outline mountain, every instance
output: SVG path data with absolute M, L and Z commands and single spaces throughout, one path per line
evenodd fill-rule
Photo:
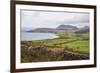
M 55 31 L 55 29 L 49 28 L 38 28 L 33 30 L 27 31 L 30 32 L 40 32 L 49 33 L 47 32 L 54 33 Z
M 83 34 L 89 32 L 89 26 L 83 26 L 85 27 L 81 28 L 77 31 L 74 32 L 77 34 Z
M 29 32 L 37 32 L 50 33 L 54 33 L 63 31 L 67 31 L 79 29 L 77 27 L 70 25 L 60 25 L 56 28 L 37 28 L 32 30 L 26 31 Z
M 63 30 L 72 30 L 79 29 L 75 26 L 69 25 L 61 25 L 56 28 L 56 29 Z

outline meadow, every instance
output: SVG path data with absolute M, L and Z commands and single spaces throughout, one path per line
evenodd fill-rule
M 73 60 L 84 60 L 89 59 L 89 32 L 88 32 L 84 34 L 78 34 L 71 32 L 58 32 L 60 33 L 56 33 L 59 37 L 60 38 L 50 39 L 41 40 L 27 41 L 21 41 L 21 62 L 25 63 L 26 62 L 38 62 L 57 61 Z

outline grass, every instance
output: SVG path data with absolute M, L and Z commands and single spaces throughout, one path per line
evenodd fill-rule
M 41 41 L 42 45 L 49 46 L 54 46 L 55 47 L 54 50 L 57 46 L 58 47 L 67 48 L 65 47 L 69 48 L 69 50 L 80 52 L 85 53 L 89 53 L 89 40 L 77 39 L 54 39 L 52 40 L 45 40 Z M 57 49 L 56 48 L 56 50 L 57 50 Z M 59 49 L 58 48 L 58 50 L 59 50 Z
M 71 50 L 84 53 L 89 53 L 89 41 L 87 40 L 78 40 L 70 43 L 64 44 L 62 45 L 65 47 L 69 47 Z
M 68 47 L 66 48 L 56 46 L 52 46 L 40 45 L 42 44 L 38 42 L 36 46 L 36 43 L 35 44 L 35 46 L 32 46 L 33 43 L 34 45 L 34 42 L 32 41 L 23 41 L 21 42 L 24 46 L 21 46 L 21 62 L 25 63 L 28 62 L 37 62 L 52 61 L 58 61 L 73 60 L 81 60 L 88 59 L 88 54 L 87 56 L 78 54 L 76 55 L 65 51 L 69 50 L 68 49 Z M 28 46 L 25 46 L 26 44 Z M 30 45 L 28 44 L 31 43 Z
M 73 33 L 63 33 L 65 32 L 61 33 L 62 32 L 58 33 L 56 33 L 60 36 L 59 38 L 51 39 L 42 40 L 32 41 L 21 41 L 21 62 L 35 62 L 50 61 L 56 61 L 71 60 L 75 60 L 88 59 L 89 55 L 88 57 L 89 51 L 89 33 L 87 34 L 88 33 L 84 34 L 79 34 L 77 35 Z M 68 53 L 68 52 L 66 53 L 67 50 L 81 54 L 85 54 L 85 55 L 79 56 Z M 86 54 L 88 56 L 85 56 Z
M 51 40 L 45 40 L 41 42 L 44 42 L 45 45 L 54 46 L 62 46 L 60 45 L 66 42 L 69 42 L 74 40 L 76 39 L 55 39 Z

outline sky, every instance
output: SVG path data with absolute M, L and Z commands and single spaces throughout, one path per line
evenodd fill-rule
M 89 13 L 85 13 L 73 12 L 61 12 L 47 11 L 42 11 L 28 10 L 21 10 L 21 27 L 22 29 L 29 28 L 27 29 L 42 28 L 55 28 L 59 26 L 60 25 L 71 25 L 76 26 L 80 28 L 80 27 L 89 26 L 89 18 L 90 20 L 89 16 L 90 17 Z

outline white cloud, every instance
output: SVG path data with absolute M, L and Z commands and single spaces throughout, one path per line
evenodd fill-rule
M 80 26 L 78 27 L 83 26 L 87 26 L 85 25 L 89 26 L 89 13 L 81 13 L 67 12 L 56 12 L 42 11 L 33 11 L 25 10 L 21 10 L 21 26 L 24 27 L 35 28 L 39 27 L 37 28 L 43 27 L 47 27 L 54 28 L 61 24 L 72 24 L 76 26 Z

